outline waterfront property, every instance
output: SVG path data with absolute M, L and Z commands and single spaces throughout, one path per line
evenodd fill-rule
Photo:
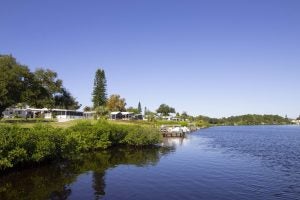
M 2 113 L 4 118 L 38 118 L 48 116 L 47 114 L 49 114 L 49 110 L 46 108 L 39 109 L 35 108 L 25 107 L 27 108 L 15 108 L 11 107 L 9 108 L 8 108 Z
M 110 117 L 108 117 L 112 120 L 143 120 L 143 115 L 141 114 L 135 114 L 132 112 L 125 112 L 115 111 L 117 112 L 112 112 L 110 113 Z
M 57 118 L 59 122 L 67 121 L 75 119 L 82 119 L 83 117 L 83 112 L 81 111 L 72 110 L 62 109 L 53 109 L 45 115 L 45 118 L 48 119 Z
M 161 119 L 167 121 L 186 121 L 184 120 L 179 117 L 177 117 L 175 113 L 169 113 L 169 114 L 165 116 L 161 113 L 157 113 L 156 117 L 157 119 Z
M 42 108 L 42 109 L 26 107 L 27 108 L 14 108 L 10 107 L 12 108 L 7 108 L 3 113 L 4 118 L 32 118 L 57 119 L 61 122 L 63 121 L 67 121 L 75 119 L 94 119 L 96 114 L 96 111 L 90 111 L 86 112 L 74 110 L 62 109 L 58 109 L 56 108 L 52 109 Z M 114 120 L 143 120 L 144 118 L 142 114 L 135 114 L 132 112 L 122 112 L 118 111 L 116 112 L 111 112 L 109 116 L 109 119 Z
M 111 112 L 110 115 L 110 119 L 113 120 L 121 120 L 122 118 L 122 113 L 120 112 Z
M 83 112 L 83 118 L 86 119 L 94 119 L 94 118 L 96 115 L 96 111 L 85 111 L 87 112 Z
M 55 118 L 59 121 L 66 121 L 74 119 L 82 119 L 83 117 L 83 112 L 81 111 L 72 110 L 64 109 L 52 109 L 42 108 L 42 109 L 26 107 L 27 108 L 7 108 L 3 113 L 3 117 L 6 118 L 38 118 L 51 119 Z

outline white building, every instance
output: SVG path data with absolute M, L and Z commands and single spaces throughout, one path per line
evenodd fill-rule
M 26 107 L 28 108 L 11 108 L 12 107 L 5 109 L 6 110 L 2 113 L 4 117 L 5 118 L 16 118 L 14 117 L 23 118 L 37 118 L 44 117 L 50 111 L 46 108 L 41 109 Z
M 17 117 L 22 118 L 43 118 L 48 119 L 57 118 L 59 122 L 60 121 L 66 121 L 74 119 L 79 119 L 83 118 L 83 112 L 81 111 L 62 109 L 50 109 L 44 108 L 40 109 L 27 107 L 28 108 L 7 108 L 3 113 L 4 118 L 13 118 Z
M 96 116 L 96 111 L 85 111 L 87 112 L 83 112 L 83 118 L 86 119 L 94 119 L 95 114 Z
M 77 119 L 82 119 L 83 117 L 83 112 L 81 111 L 72 110 L 62 109 L 51 109 L 51 111 L 46 114 L 45 113 L 45 118 L 48 119 L 54 118 L 58 119 L 59 122 L 67 121 Z
M 110 115 L 110 119 L 113 120 L 143 120 L 143 115 L 141 114 L 135 114 L 132 112 L 123 112 L 117 111 L 115 112 L 111 112 Z

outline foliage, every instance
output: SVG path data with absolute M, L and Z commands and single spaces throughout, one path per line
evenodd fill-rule
M 49 125 L 42 124 L 38 124 L 31 128 L 25 128 L 15 125 L 0 125 L 0 171 L 28 163 L 36 163 L 48 160 L 73 157 L 83 152 L 105 149 L 114 145 L 125 144 L 137 146 L 155 144 L 159 142 L 161 138 L 161 136 L 157 129 L 137 125 L 111 124 L 105 120 L 101 120 L 94 124 L 89 121 L 85 121 L 83 120 L 68 128 L 55 128 Z
M 211 126 L 210 125 L 207 121 L 199 120 L 198 121 L 197 120 L 195 124 L 197 127 L 204 128 Z
M 143 145 L 148 145 L 156 143 L 160 140 L 160 134 L 158 130 L 159 129 L 153 128 L 139 126 L 137 127 L 132 127 L 132 128 L 125 137 L 122 142 L 123 142 L 126 144 L 138 146 Z
M 111 95 L 107 101 L 107 107 L 109 111 L 126 111 L 125 106 L 126 106 L 126 102 L 125 99 L 120 97 L 120 95 L 112 94 L 114 95 Z
M 61 91 L 61 93 L 56 95 L 54 99 L 55 101 L 55 108 L 59 108 L 66 109 L 76 110 L 80 108 L 81 106 L 75 98 L 71 95 L 69 91 L 68 91 L 64 88 L 62 88 Z
M 100 69 L 99 68 L 96 72 L 94 82 L 94 87 L 92 95 L 92 100 L 94 108 L 98 107 L 99 106 L 105 106 L 107 100 L 106 87 L 106 79 L 104 70 Z
M 166 116 L 170 113 L 175 113 L 175 109 L 165 104 L 161 104 L 157 110 L 156 111 L 157 113 L 161 113 L 165 116 Z
M 210 124 L 215 125 L 261 125 L 265 124 L 269 125 L 284 124 L 289 124 L 291 123 L 289 119 L 276 115 L 253 115 L 247 114 L 249 115 L 234 116 L 226 118 L 216 119 L 218 118 L 211 118 L 204 116 L 199 116 L 194 119 L 198 121 L 201 120 Z
M 67 108 L 76 109 L 80 107 L 77 101 L 71 95 L 62 85 L 62 80 L 57 78 L 57 73 L 52 71 L 48 69 L 39 69 L 34 72 L 31 72 L 28 67 L 20 64 L 16 62 L 16 59 L 11 56 L 4 55 L 0 55 L 0 72 L 1 70 L 0 79 L 0 115 L 8 107 L 13 106 L 19 104 L 33 106 L 37 108 L 45 108 L 43 107 L 52 108 L 55 106 L 62 108 Z
M 31 73 L 27 66 L 21 65 L 16 62 L 15 58 L 11 57 L 13 56 L 8 56 L 0 55 L 0 72 L 1 70 L 0 77 L 0 116 L 4 110 L 8 107 L 21 102 L 25 100 L 24 97 L 24 91 L 26 91 L 32 81 L 33 78 Z
M 109 113 L 109 112 L 107 108 L 108 107 L 103 106 L 99 106 L 95 108 L 96 115 L 95 113 L 96 120 L 97 118 L 106 117 Z
M 140 101 L 138 104 L 138 109 L 137 107 L 138 111 L 138 114 L 141 114 L 142 112 L 142 107 Z
M 184 120 L 188 119 L 188 115 L 186 111 L 183 111 L 181 115 L 181 118 Z
M 138 108 L 128 107 L 126 110 L 129 112 L 133 112 L 135 114 L 139 114 L 139 112 Z
M 35 84 L 36 86 L 32 92 L 31 100 L 32 99 L 33 99 L 32 103 L 29 103 L 35 107 L 42 107 L 53 108 L 55 105 L 55 95 L 61 93 L 62 87 L 62 80 L 57 78 L 57 73 L 49 69 L 38 69 L 34 72 L 35 80 Z
M 84 112 L 87 112 L 92 111 L 92 108 L 88 106 L 85 106 L 83 109 Z

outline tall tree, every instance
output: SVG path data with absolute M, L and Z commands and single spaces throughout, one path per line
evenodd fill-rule
M 99 106 L 105 106 L 106 102 L 107 102 L 107 98 L 106 87 L 107 86 L 105 74 L 104 70 L 100 69 L 99 68 L 96 72 L 94 82 L 94 86 L 92 96 L 92 100 L 94 108 L 95 108 Z
M 175 109 L 165 104 L 161 104 L 157 110 L 156 109 L 157 113 L 161 113 L 165 116 L 166 116 L 170 113 L 175 113 Z
M 189 116 L 188 115 L 186 111 L 183 111 L 181 115 L 181 118 L 184 120 L 188 119 Z
M 62 88 L 60 93 L 56 95 L 55 95 L 54 99 L 55 103 L 55 108 L 70 109 L 76 110 L 80 108 L 81 106 L 71 94 L 71 93 L 64 88 Z
M 1 70 L 0 77 L 0 116 L 2 116 L 2 112 L 8 107 L 27 100 L 24 94 L 27 89 L 31 84 L 31 82 L 33 78 L 33 76 L 27 66 L 21 65 L 17 63 L 15 58 L 14 58 L 10 55 L 0 55 L 0 72 Z
M 2 113 L 7 107 L 19 105 L 27 105 L 32 106 L 38 108 L 44 108 L 42 107 L 52 108 L 56 106 L 61 108 L 72 109 L 76 109 L 80 107 L 77 101 L 71 95 L 62 85 L 62 80 L 57 78 L 57 73 L 48 69 L 39 69 L 34 72 L 30 72 L 29 68 L 16 62 L 16 59 L 11 56 L 5 55 L 0 55 L 0 117 Z
M 142 112 L 142 107 L 140 101 L 138 104 L 138 113 L 141 114 Z
M 33 86 L 31 98 L 30 96 L 31 101 L 30 105 L 39 108 L 45 107 L 49 108 L 53 108 L 56 106 L 55 97 L 55 96 L 59 95 L 63 96 L 63 93 L 68 92 L 63 88 L 62 84 L 62 80 L 57 78 L 57 73 L 49 69 L 45 69 L 39 68 L 41 69 L 37 69 L 34 73 L 35 79 L 35 86 L 34 88 Z
M 125 111 L 126 109 L 125 110 L 126 103 L 125 99 L 120 97 L 120 95 L 111 95 L 107 101 L 107 107 L 109 111 Z

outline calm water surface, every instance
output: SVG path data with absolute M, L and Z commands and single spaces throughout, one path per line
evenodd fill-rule
M 116 148 L 101 152 L 87 155 L 82 159 L 70 163 L 58 163 L 47 166 L 16 172 L 0 177 L 0 199 L 142 199 L 201 199 L 244 200 L 260 199 L 264 200 L 273 199 L 300 199 L 300 126 L 252 126 L 248 127 L 217 127 L 201 130 L 190 135 L 185 139 L 169 139 L 164 141 L 164 146 L 144 149 L 126 148 Z

